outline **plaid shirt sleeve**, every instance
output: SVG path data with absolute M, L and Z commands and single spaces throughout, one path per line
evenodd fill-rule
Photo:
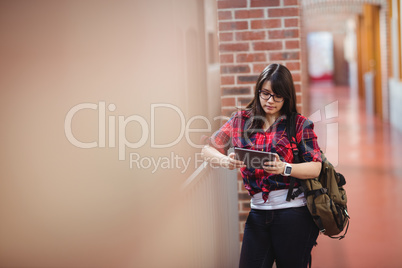
M 216 149 L 223 154 L 227 155 L 227 152 L 231 145 L 231 139 L 233 130 L 233 126 L 235 118 L 233 117 L 232 117 L 218 130 L 207 140 L 207 144 L 212 147 Z
M 240 111 L 233 116 L 217 131 L 207 140 L 207 144 L 216 149 L 220 152 L 226 155 L 229 148 L 233 146 L 243 147 L 237 143 L 240 143 L 238 138 L 241 134 L 240 133 L 244 126 L 244 121 L 249 117 L 248 113 L 244 111 Z
M 321 151 L 317 141 L 317 136 L 314 131 L 314 126 L 313 122 L 305 117 L 300 115 L 296 121 L 296 138 L 299 145 L 300 154 L 303 158 L 305 162 L 312 162 L 310 161 L 318 162 L 322 162 Z

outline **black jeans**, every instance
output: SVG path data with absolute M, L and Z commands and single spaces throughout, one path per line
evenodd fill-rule
M 307 267 L 310 257 L 311 251 L 316 242 L 319 231 L 312 218 L 306 206 L 302 207 L 273 210 L 261 210 L 251 209 L 245 225 L 243 241 L 240 259 L 240 268 L 263 268 L 272 267 L 274 260 L 278 268 L 303 268 Z

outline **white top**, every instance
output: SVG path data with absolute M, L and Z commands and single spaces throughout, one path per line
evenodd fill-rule
M 280 190 L 276 190 L 269 193 L 267 201 L 264 203 L 262 196 L 262 192 L 255 194 L 251 199 L 251 209 L 266 210 L 283 209 L 285 208 L 306 206 L 306 200 L 303 192 L 297 197 L 289 202 L 286 200 L 288 189 L 282 189 Z M 296 188 L 293 190 L 295 191 L 298 189 Z

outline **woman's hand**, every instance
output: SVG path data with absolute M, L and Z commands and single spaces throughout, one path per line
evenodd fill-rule
M 321 162 L 305 162 L 301 163 L 291 163 L 292 167 L 291 176 L 300 179 L 310 179 L 315 178 L 320 175 L 321 167 Z M 285 163 L 280 160 L 278 155 L 276 155 L 276 157 L 275 161 L 269 161 L 262 164 L 264 164 L 263 168 L 267 173 L 274 174 L 278 174 L 282 175 L 284 172 L 285 167 Z
M 235 159 L 235 153 L 230 153 L 228 156 L 221 153 L 214 148 L 209 146 L 205 146 L 202 150 L 202 154 L 205 161 L 209 162 L 212 166 L 218 166 L 230 169 L 230 170 L 238 168 L 246 167 L 246 166 L 243 161 L 242 161 Z
M 275 161 L 271 161 L 265 162 L 263 164 L 263 168 L 267 173 L 276 174 L 283 174 L 285 165 L 285 163 L 281 161 L 278 155 L 276 153 L 275 158 L 276 158 Z
M 242 161 L 235 159 L 235 153 L 232 152 L 223 160 L 224 164 L 223 166 L 231 170 L 238 168 L 246 167 L 246 166 L 243 161 Z

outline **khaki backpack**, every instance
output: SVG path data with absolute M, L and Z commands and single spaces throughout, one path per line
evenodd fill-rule
M 322 157 L 322 166 L 320 174 L 317 178 L 311 179 L 297 179 L 301 185 L 294 193 L 293 191 L 296 178 L 290 177 L 290 186 L 287 197 L 287 202 L 304 192 L 307 202 L 307 206 L 312 216 L 314 221 L 322 233 L 332 238 L 342 239 L 346 235 L 349 225 L 349 216 L 347 210 L 347 197 L 345 189 L 343 187 L 346 183 L 344 176 L 336 171 L 332 165 L 321 151 Z M 287 134 L 292 147 L 295 163 L 302 162 L 298 154 L 298 148 L 296 138 L 296 121 L 297 113 L 293 113 L 287 120 Z M 334 237 L 340 233 L 345 230 L 343 235 Z

